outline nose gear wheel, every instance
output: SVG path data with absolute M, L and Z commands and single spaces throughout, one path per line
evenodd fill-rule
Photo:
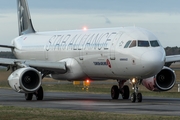
M 134 91 L 131 95 L 131 102 L 137 102 L 135 101 L 139 102 L 142 102 L 142 95 L 139 91 L 138 93 L 138 86 L 141 81 L 142 80 L 137 80 L 134 82 L 132 82 Z

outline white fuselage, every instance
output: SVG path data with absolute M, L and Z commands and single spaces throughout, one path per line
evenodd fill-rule
M 49 61 L 54 61 L 59 62 L 63 61 L 67 62 L 68 72 L 65 74 L 59 74 L 57 73 L 51 76 L 56 79 L 73 80 L 88 78 L 95 79 L 110 79 L 108 78 L 116 79 L 141 78 L 145 78 L 150 77 L 157 74 L 161 70 L 164 65 L 165 59 L 165 52 L 163 48 L 157 39 L 153 34 L 146 30 L 141 28 L 131 27 L 121 27 L 123 28 L 118 28 L 83 30 L 66 31 L 52 32 L 47 32 L 23 35 L 13 40 L 12 45 L 16 47 L 13 52 L 18 59 L 38 60 Z M 148 41 L 150 46 L 140 46 L 137 40 Z M 153 46 L 150 41 L 154 41 L 155 39 L 159 44 L 159 46 Z M 130 47 L 132 41 L 136 39 L 136 46 Z M 125 47 L 125 46 L 129 40 L 130 42 L 129 46 Z

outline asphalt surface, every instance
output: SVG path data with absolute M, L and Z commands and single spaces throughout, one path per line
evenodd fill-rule
M 130 100 L 122 100 L 121 98 L 118 100 L 111 100 L 110 95 L 106 94 L 101 94 L 81 93 L 76 93 L 56 92 L 46 92 L 43 101 L 36 101 L 35 96 L 32 101 L 26 101 L 24 97 L 24 94 L 14 92 L 13 90 L 9 89 L 0 89 L 0 105 L 15 106 L 23 107 L 44 108 L 60 109 L 69 110 L 75 110 L 96 111 L 104 112 L 119 113 L 138 114 L 142 114 L 163 115 L 171 115 L 180 116 L 180 98 L 170 98 L 150 97 L 143 97 L 143 102 L 141 103 L 133 103 L 132 104 Z

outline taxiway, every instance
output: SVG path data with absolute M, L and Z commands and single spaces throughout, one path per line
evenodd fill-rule
M 180 116 L 180 98 L 170 98 L 150 97 L 144 97 L 142 103 L 133 103 L 132 104 L 130 100 L 121 100 L 123 99 L 115 100 L 111 100 L 111 99 L 110 95 L 106 94 L 102 94 L 82 93 L 78 93 L 58 92 L 45 92 L 44 100 L 42 101 L 36 101 L 34 97 L 32 101 L 26 101 L 24 97 L 24 94 L 21 94 L 17 93 L 10 89 L 0 89 L 0 105 L 9 106 L 29 107 L 38 108 L 49 108 L 54 109 L 75 110 L 95 111 L 106 112 L 118 113 L 137 114 L 141 114 L 162 115 L 171 115 Z

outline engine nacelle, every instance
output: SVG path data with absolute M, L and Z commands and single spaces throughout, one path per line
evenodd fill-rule
M 11 74 L 8 78 L 9 85 L 17 92 L 27 93 L 31 93 L 37 91 L 41 85 L 41 75 L 36 69 L 29 67 L 25 68 L 22 68 L 18 69 Z
M 175 84 L 176 77 L 175 72 L 171 69 L 167 67 L 163 67 L 163 69 L 156 75 L 152 77 L 145 79 L 143 79 L 142 84 L 148 89 L 152 91 L 167 91 L 171 89 Z
M 83 71 L 80 65 L 77 61 L 78 60 L 76 60 L 72 58 L 66 58 L 68 59 L 64 59 L 59 62 L 66 62 L 66 66 L 68 70 L 67 71 L 65 74 L 58 74 L 54 73 L 56 74 L 51 74 L 51 76 L 53 79 L 62 80 L 71 80 L 69 81 L 74 80 L 84 80 L 86 76 Z

